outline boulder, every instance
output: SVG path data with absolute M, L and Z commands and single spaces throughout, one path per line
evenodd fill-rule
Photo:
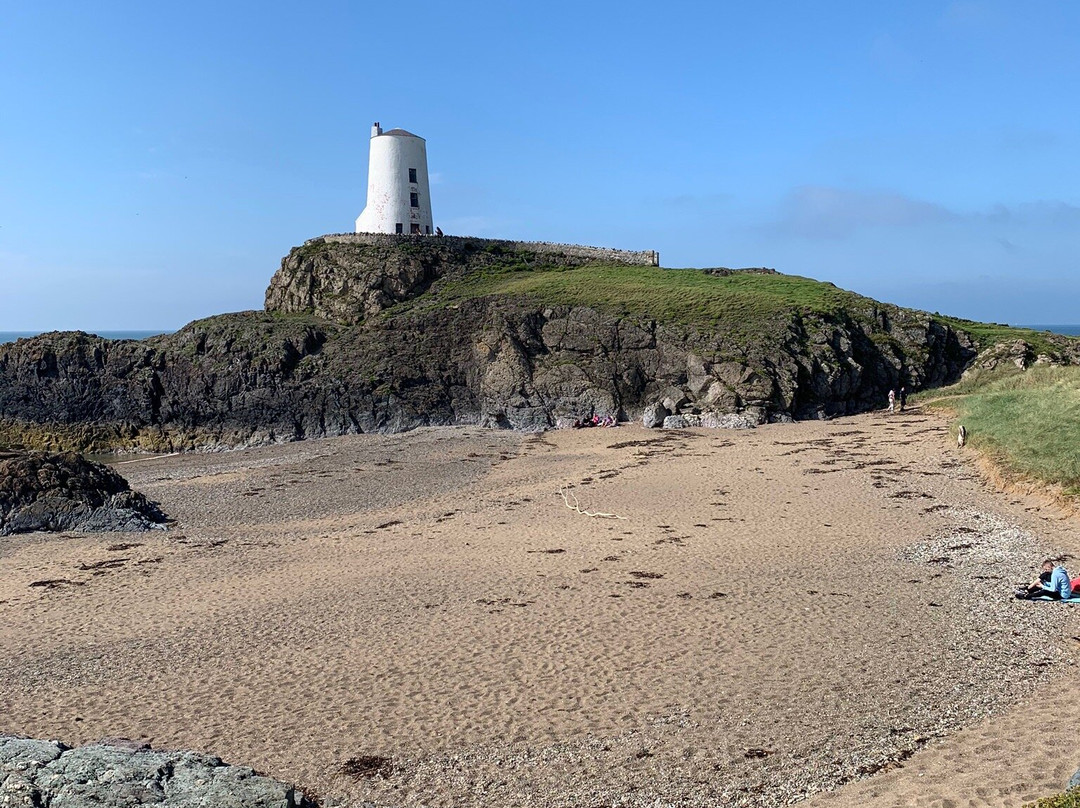
M 40 452 L 2 452 L 0 456 L 0 536 L 23 532 L 76 530 L 89 532 L 142 531 L 162 526 L 168 519 L 155 504 L 131 489 L 126 480 L 110 468 L 73 453 L 52 454 Z
M 645 408 L 643 415 L 643 426 L 650 429 L 663 426 L 666 418 L 672 414 L 669 411 L 663 404 L 658 402 L 650 405 Z
M 150 804 L 174 808 L 313 808 L 316 804 L 297 792 L 294 786 L 259 775 L 251 768 L 226 764 L 216 757 L 188 751 L 154 751 L 144 744 L 120 743 L 96 743 L 73 749 L 61 743 L 0 735 L 0 804 L 78 808 L 91 805 L 106 808 Z

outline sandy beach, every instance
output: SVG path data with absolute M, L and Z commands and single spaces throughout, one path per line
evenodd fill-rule
M 958 451 L 941 416 L 917 410 L 747 429 L 652 432 L 634 426 L 527 434 L 466 428 L 427 429 L 394 436 L 356 436 L 222 453 L 135 460 L 115 468 L 177 521 L 168 531 L 90 536 L 36 534 L 0 540 L 0 731 L 81 743 L 109 736 L 148 740 L 157 748 L 199 749 L 295 783 L 330 805 L 429 806 L 773 806 L 805 800 L 807 806 L 1013 806 L 1060 789 L 1080 763 L 1068 729 L 1080 721 L 1080 618 L 1074 607 L 1013 601 L 1010 593 L 1050 553 L 1080 554 L 1075 521 L 1035 501 L 992 491 L 977 475 L 973 454 Z

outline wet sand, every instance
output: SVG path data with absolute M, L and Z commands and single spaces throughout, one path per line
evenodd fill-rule
M 218 454 L 155 458 L 116 467 L 178 522 L 166 533 L 0 538 L 0 730 L 79 743 L 106 737 L 146 738 L 156 747 L 205 750 L 300 785 L 330 804 L 427 805 L 775 805 L 805 798 L 811 806 L 1011 806 L 1058 789 L 1080 762 L 1067 731 L 1079 718 L 1076 607 L 1011 601 L 1010 592 L 1051 551 L 1077 552 L 1076 521 L 985 486 L 938 416 L 918 411 L 751 429 L 660 432 L 627 427 L 528 435 L 463 428 L 324 440 Z

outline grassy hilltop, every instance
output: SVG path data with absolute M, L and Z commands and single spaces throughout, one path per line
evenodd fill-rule
M 750 329 L 782 312 L 799 311 L 808 314 L 833 315 L 869 300 L 826 283 L 796 276 L 736 270 L 725 276 L 696 269 L 678 270 L 636 266 L 591 265 L 576 267 L 535 267 L 518 265 L 489 267 L 443 281 L 412 304 L 419 307 L 436 307 L 479 298 L 518 299 L 540 305 L 588 306 L 623 316 L 645 317 L 663 322 L 702 327 L 737 323 Z
M 542 305 L 572 305 L 589 306 L 625 316 L 637 316 L 698 327 L 738 326 L 752 331 L 779 314 L 796 313 L 831 317 L 864 309 L 869 305 L 890 309 L 900 309 L 814 279 L 769 271 L 684 269 L 595 264 L 573 267 L 537 266 L 515 263 L 485 267 L 434 284 L 427 293 L 392 314 L 401 314 L 415 307 L 437 307 L 480 298 L 522 299 Z M 1042 332 L 933 314 L 931 319 L 969 334 L 980 348 L 1020 338 L 1041 353 L 1055 351 L 1053 338 Z

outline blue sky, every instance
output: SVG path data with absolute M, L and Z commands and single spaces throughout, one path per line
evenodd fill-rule
M 861 2 L 653 3 L 620 2 L 258 3 L 0 2 L 0 330 L 174 328 L 196 317 L 261 306 L 265 285 L 288 249 L 315 235 L 350 230 L 364 203 L 370 122 L 411 130 L 427 139 L 435 221 L 448 233 L 657 249 L 665 266 L 772 266 L 904 305 L 998 322 L 1080 323 L 1080 160 L 1079 3 L 967 1 L 882 4 Z

